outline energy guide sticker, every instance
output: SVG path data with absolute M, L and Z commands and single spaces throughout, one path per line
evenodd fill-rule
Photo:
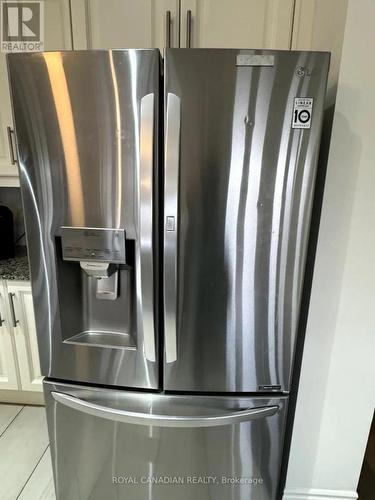
M 312 112 L 313 108 L 313 98 L 302 98 L 296 97 L 294 100 L 293 116 L 292 121 L 292 129 L 310 129 L 311 125 Z

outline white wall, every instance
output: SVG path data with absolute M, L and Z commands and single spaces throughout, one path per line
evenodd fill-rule
M 374 0 L 349 0 L 348 11 L 333 129 L 320 229 L 300 385 L 284 500 L 347 498 L 356 498 L 356 490 L 375 402 L 375 63 Z

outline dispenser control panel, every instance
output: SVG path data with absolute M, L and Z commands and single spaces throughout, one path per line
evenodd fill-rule
M 95 261 L 122 264 L 126 264 L 125 243 L 125 230 L 121 229 L 93 228 L 80 228 L 63 226 L 61 229 L 62 255 L 64 260 L 77 261 Z

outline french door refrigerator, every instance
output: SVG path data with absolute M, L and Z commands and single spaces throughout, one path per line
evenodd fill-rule
M 276 498 L 300 304 L 314 180 L 320 137 L 329 57 L 328 53 L 254 50 L 167 49 L 162 60 L 157 50 L 74 51 L 9 55 L 8 60 L 39 347 L 57 499 L 62 500 L 173 500 L 272 500 Z

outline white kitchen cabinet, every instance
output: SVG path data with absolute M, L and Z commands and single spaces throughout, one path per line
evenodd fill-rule
M 0 52 L 0 155 L 0 186 L 19 186 L 17 165 L 12 156 L 15 157 L 15 151 L 14 136 L 12 144 L 9 139 L 8 127 L 13 128 L 10 99 L 10 95 L 8 82 L 5 53 Z M 69 0 L 44 0 L 44 24 L 45 28 L 44 39 L 44 49 L 49 50 L 70 49 L 72 45 L 70 13 Z M 13 146 L 13 154 L 11 149 Z
M 116 48 L 157 47 L 161 49 L 167 45 L 174 47 L 186 47 L 188 16 L 190 11 L 191 47 L 204 47 L 269 48 L 290 49 L 292 32 L 294 0 L 109 0 L 105 2 L 101 0 L 75 0 L 72 4 L 73 45 L 75 49 L 96 48 Z M 167 33 L 166 13 L 170 11 L 170 44 L 166 43 Z
M 205 48 L 209 47 L 224 48 L 258 48 L 289 49 L 292 33 L 294 0 L 181 0 L 181 30 L 180 47 L 188 46 L 187 36 L 190 30 L 190 46 Z M 191 21 L 189 21 L 189 11 L 191 16 Z
M 75 0 L 71 3 L 72 13 L 73 43 L 75 49 L 142 48 L 164 48 L 167 44 L 168 30 L 170 30 L 170 46 L 178 46 L 179 36 L 179 0 Z
M 10 99 L 5 54 L 0 51 L 0 136 L 0 186 L 18 186 L 18 170 L 17 165 L 11 155 L 14 156 L 15 152 L 11 152 L 11 145 L 9 134 L 12 127 L 12 120 Z
M 0 280 L 0 312 L 1 316 L 0 339 L 0 401 L 9 401 L 8 395 L 11 394 L 12 401 L 17 401 L 17 393 L 19 393 L 18 402 L 33 402 L 28 395 L 32 393 L 42 393 L 42 377 L 40 369 L 35 322 L 30 282 L 24 281 L 8 281 Z M 41 402 L 35 398 L 35 402 Z
M 20 389 L 24 391 L 42 391 L 42 376 L 40 372 L 40 367 L 34 314 L 32 298 L 31 287 L 28 282 L 17 282 L 7 281 L 7 289 L 9 301 L 9 316 L 11 320 L 19 371 L 20 385 Z
M 17 372 L 17 361 L 15 348 L 12 336 L 12 329 L 10 325 L 8 310 L 8 297 L 5 283 L 0 280 L 0 389 L 13 390 L 17 390 L 19 386 Z
M 347 0 L 295 0 L 295 10 L 292 41 L 292 49 L 299 50 L 322 50 L 331 52 L 331 59 L 329 76 L 327 90 L 327 106 L 333 105 L 335 100 L 341 55 L 345 26 L 347 6 Z

